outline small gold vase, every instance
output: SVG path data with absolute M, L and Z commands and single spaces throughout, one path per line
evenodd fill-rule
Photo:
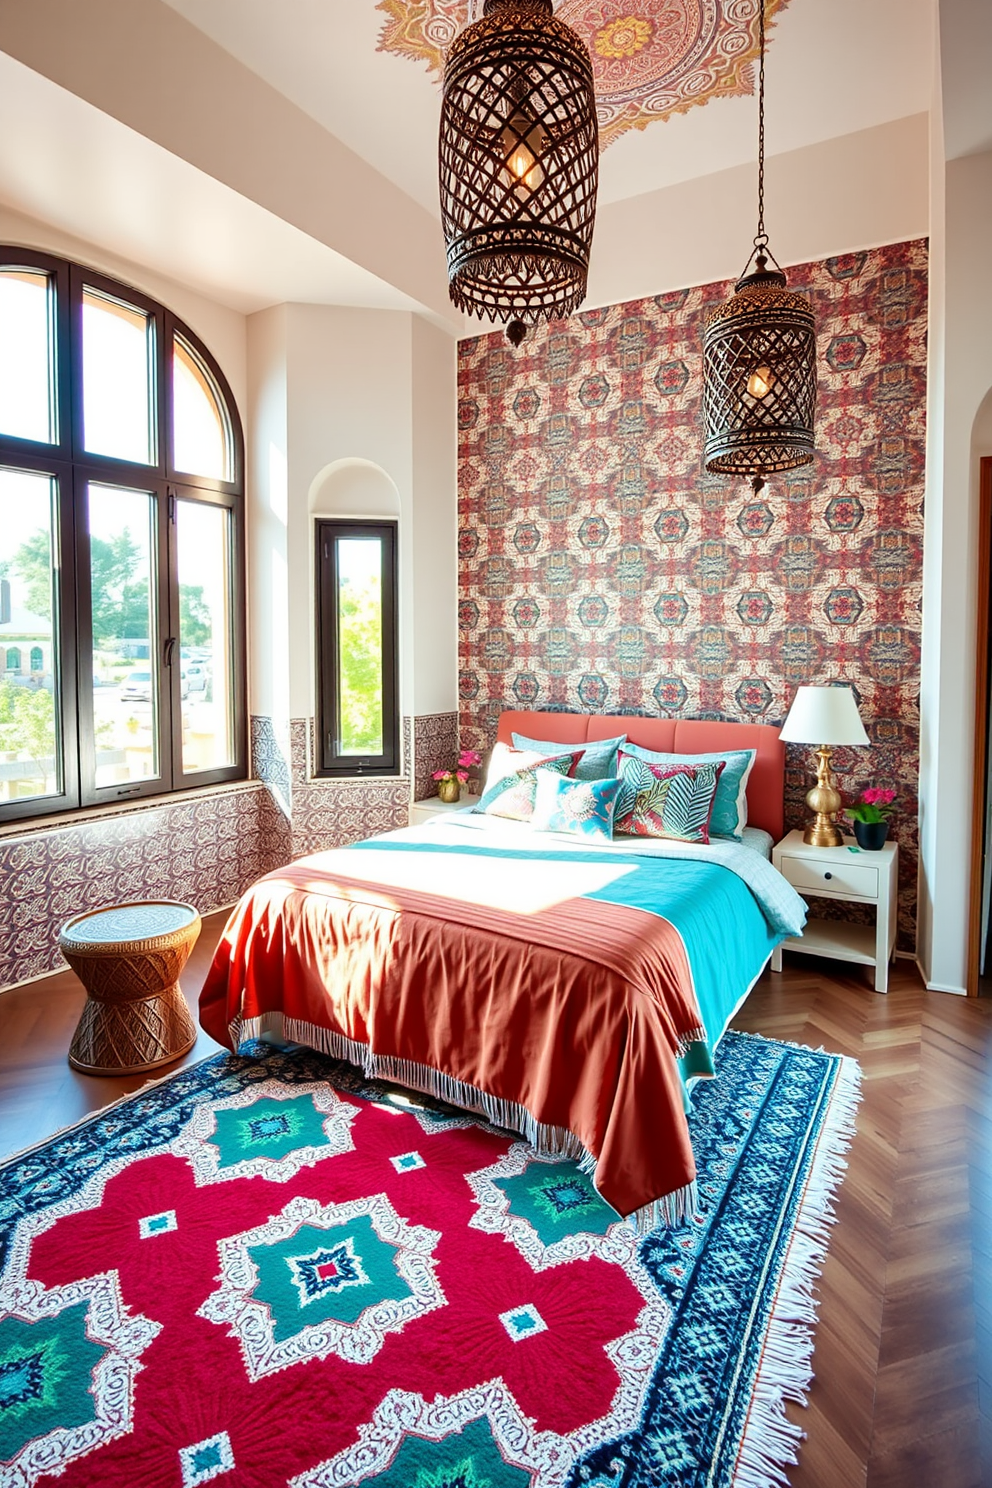
M 443 803 L 454 804 L 460 800 L 461 784 L 456 778 L 449 778 L 438 781 L 438 797 Z

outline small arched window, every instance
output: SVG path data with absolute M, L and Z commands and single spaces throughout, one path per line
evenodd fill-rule
M 222 371 L 193 331 L 164 307 L 132 288 L 78 265 L 19 248 L 0 249 L 0 560 L 12 622 L 39 640 L 30 649 L 30 672 L 44 674 L 44 687 L 18 698 L 5 737 L 24 765 L 14 790 L 0 781 L 0 819 L 242 778 L 246 772 L 244 625 L 243 440 L 237 411 Z
M 6 650 L 5 667 L 6 671 L 11 672 L 19 672 L 21 667 L 21 651 L 17 648 L 11 647 Z

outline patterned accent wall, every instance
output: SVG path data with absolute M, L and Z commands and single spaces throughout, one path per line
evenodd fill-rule
M 900 945 L 915 945 L 927 283 L 926 243 L 915 241 L 790 268 L 790 286 L 812 294 L 818 327 L 817 459 L 814 466 L 778 478 L 755 499 L 746 483 L 706 474 L 702 467 L 701 344 L 705 317 L 733 286 L 715 284 L 591 311 L 533 332 L 516 353 L 500 332 L 463 341 L 459 347 L 461 743 L 487 749 L 504 707 L 781 722 L 799 682 L 852 681 L 873 748 L 836 751 L 835 766 L 848 798 L 868 783 L 895 787 L 898 796 L 894 829 L 900 843 Z M 807 751 L 789 748 L 786 822 L 801 826 L 810 777 Z
M 434 770 L 452 768 L 457 758 L 459 743 L 459 718 L 457 712 L 417 716 L 414 721 L 414 769 L 413 796 L 415 800 L 429 799 L 437 794 L 437 783 L 431 778 Z

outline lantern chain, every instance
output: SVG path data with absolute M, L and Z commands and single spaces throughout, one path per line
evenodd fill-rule
M 760 9 L 759 22 L 759 120 L 758 143 L 758 231 L 753 243 L 756 249 L 767 247 L 768 239 L 764 221 L 764 175 L 765 153 L 765 22 L 766 0 L 759 0 Z

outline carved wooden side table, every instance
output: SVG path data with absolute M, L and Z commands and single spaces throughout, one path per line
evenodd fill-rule
M 200 932 L 201 920 L 195 907 L 163 900 L 111 906 L 74 917 L 62 928 L 59 945 L 64 957 L 86 987 L 87 1001 L 69 1051 L 69 1062 L 75 1069 L 92 1074 L 140 1073 L 181 1058 L 196 1041 L 196 1027 L 177 981 Z

